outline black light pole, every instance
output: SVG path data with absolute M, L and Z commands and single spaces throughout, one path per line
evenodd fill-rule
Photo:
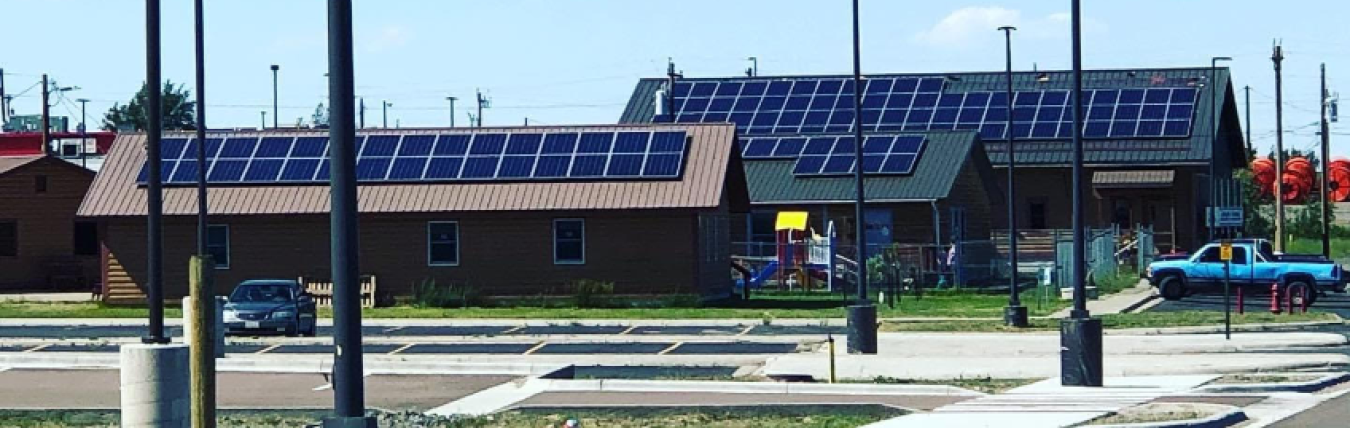
M 1102 386 L 1102 329 L 1100 320 L 1091 318 L 1086 306 L 1086 290 L 1085 277 L 1088 269 L 1085 260 L 1085 220 L 1083 174 L 1083 137 L 1081 34 L 1081 19 L 1080 0 L 1072 0 L 1072 98 L 1073 114 L 1072 165 L 1072 220 L 1073 234 L 1072 265 L 1073 307 L 1068 318 L 1061 321 L 1061 384 L 1067 386 Z
M 449 108 L 450 127 L 453 128 L 455 127 L 455 103 L 458 98 L 453 96 L 445 97 L 449 102 Z
M 352 19 L 351 0 L 328 0 L 328 23 L 330 124 L 329 133 L 330 142 L 329 159 L 330 166 L 331 274 L 334 286 L 333 301 L 333 323 L 335 354 L 333 370 L 334 416 L 324 420 L 323 427 L 376 427 L 375 419 L 365 416 L 363 381 L 358 245 L 356 164 Z
M 141 339 L 144 344 L 168 344 L 170 339 L 164 335 L 162 260 L 162 233 L 161 226 L 162 204 L 162 156 L 161 149 L 162 115 L 160 61 L 160 0 L 146 0 L 147 75 L 146 79 L 147 97 L 146 105 L 147 129 L 146 149 L 148 158 L 147 185 L 147 238 L 148 242 L 147 267 L 147 302 L 149 310 L 149 334 Z
M 1014 327 L 1028 327 L 1028 317 L 1027 308 L 1021 305 L 1018 283 L 1018 261 L 1017 246 L 1018 236 L 1016 218 L 1016 208 L 1015 177 L 1014 173 L 1015 157 L 1012 108 L 1014 95 L 1013 86 L 1012 53 L 1011 34 L 1017 28 L 1012 26 L 1004 26 L 997 29 L 1005 33 L 1006 56 L 1007 104 L 1006 146 L 1007 168 L 1007 200 L 1008 246 L 1010 269 L 1010 287 L 1009 302 L 1005 310 L 1005 324 Z
M 856 192 L 855 210 L 858 275 L 858 290 L 855 304 L 848 307 L 848 353 L 877 354 L 877 308 L 869 300 L 868 289 L 867 256 L 863 159 L 863 137 L 861 107 L 862 103 L 863 83 L 861 72 L 860 45 L 859 0 L 853 0 L 853 24 L 854 108 L 855 164 L 854 173 Z
M 208 205 L 206 179 L 207 175 L 206 160 L 206 140 L 205 102 L 204 42 L 203 0 L 195 0 L 195 48 L 196 124 L 195 137 L 197 141 L 196 149 L 197 173 L 197 202 L 198 206 L 197 227 L 197 254 L 201 256 L 207 255 L 208 214 Z
M 279 65 L 273 63 L 270 67 L 273 75 L 273 110 L 274 128 L 279 128 L 278 99 L 278 77 Z
M 387 111 L 388 107 L 392 106 L 392 103 L 386 101 L 382 101 L 382 128 L 386 129 L 388 128 L 387 123 Z
M 1217 82 L 1217 62 L 1222 61 L 1231 61 L 1232 57 L 1212 57 L 1209 79 L 1211 97 L 1211 153 L 1216 153 L 1219 142 L 1219 124 L 1218 119 L 1217 92 L 1224 89 Z M 1217 200 L 1218 196 L 1217 187 L 1218 178 L 1216 174 L 1215 162 L 1211 161 L 1208 166 L 1209 181 L 1208 190 L 1209 194 L 1207 231 L 1208 241 L 1213 241 L 1215 237 L 1215 230 L 1217 226 Z

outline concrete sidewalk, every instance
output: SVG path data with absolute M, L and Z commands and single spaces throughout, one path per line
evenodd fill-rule
M 1051 334 L 961 334 L 894 333 L 879 335 L 879 355 L 859 355 L 835 354 L 838 377 L 845 379 L 872 379 L 880 376 L 905 379 L 945 379 L 963 377 L 1025 378 L 1058 376 L 1061 338 Z M 1326 333 L 1248 333 L 1233 336 L 1232 340 L 1213 334 L 1169 335 L 1105 335 L 1103 346 L 1105 371 L 1109 376 L 1213 373 L 1229 373 L 1336 368 L 1350 366 L 1350 356 L 1328 353 L 1269 354 L 1241 353 L 1296 349 L 1313 350 L 1347 345 L 1344 335 Z M 785 355 L 769 358 L 761 373 L 770 376 L 809 376 L 819 379 L 828 378 L 829 354 L 824 348 L 816 352 Z M 837 345 L 837 349 L 847 349 L 846 343 Z
M 1087 310 L 1094 315 L 1129 313 L 1137 311 L 1144 307 L 1157 303 L 1160 299 L 1156 295 L 1153 287 L 1145 279 L 1141 279 L 1135 286 L 1101 298 L 1087 301 Z M 1050 318 L 1057 319 L 1067 318 L 1072 308 L 1065 308 L 1051 315 Z

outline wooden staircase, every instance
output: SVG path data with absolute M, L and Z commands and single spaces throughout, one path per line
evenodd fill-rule
M 1053 262 L 1055 258 L 1055 230 L 1019 230 L 1018 251 L 1019 263 L 1024 262 Z M 990 233 L 999 254 L 1006 255 L 1008 248 L 1007 230 L 996 230 Z
M 107 261 L 105 266 L 106 272 L 102 289 L 104 303 L 111 304 L 144 304 L 146 300 L 145 292 L 140 288 L 126 271 L 124 267 L 110 251 L 107 256 Z

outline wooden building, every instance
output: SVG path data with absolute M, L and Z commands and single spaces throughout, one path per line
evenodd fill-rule
M 359 180 L 360 272 L 376 277 L 382 297 L 406 295 L 423 281 L 470 286 L 485 295 L 533 295 L 564 292 L 564 284 L 583 279 L 613 282 L 619 294 L 694 294 L 711 298 L 731 293 L 728 218 L 749 208 L 734 128 L 728 125 L 609 126 L 360 130 Z M 329 193 L 326 162 L 327 131 L 214 132 L 208 139 L 210 220 L 208 246 L 217 261 L 216 284 L 222 294 L 245 279 L 329 275 Z M 97 221 L 102 234 L 103 274 L 109 298 L 114 301 L 142 301 L 146 271 L 146 191 L 143 185 L 143 134 L 120 135 L 79 214 Z M 188 135 L 167 135 L 164 141 L 165 174 L 164 271 L 166 298 L 185 294 L 187 260 L 195 245 L 195 141 Z
M 0 156 L 0 292 L 91 290 L 98 279 L 98 250 L 96 230 L 94 223 L 77 221 L 76 212 L 94 177 L 93 172 L 56 157 L 38 154 L 19 156 Z M 40 140 L 35 149 L 40 153 Z

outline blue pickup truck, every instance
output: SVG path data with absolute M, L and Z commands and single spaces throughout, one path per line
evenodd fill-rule
M 1308 289 L 1309 305 L 1314 302 L 1321 292 L 1344 292 L 1345 277 L 1340 266 L 1320 256 L 1296 255 L 1280 255 L 1275 253 L 1270 241 L 1257 239 L 1233 240 L 1231 268 L 1228 274 L 1232 287 L 1243 287 L 1255 291 L 1268 291 L 1274 282 L 1289 290 Z M 1146 274 L 1152 284 L 1163 298 L 1170 300 L 1182 299 L 1187 295 L 1222 289 L 1225 276 L 1225 264 L 1220 258 L 1220 243 L 1210 243 L 1188 257 L 1157 260 L 1149 265 Z

